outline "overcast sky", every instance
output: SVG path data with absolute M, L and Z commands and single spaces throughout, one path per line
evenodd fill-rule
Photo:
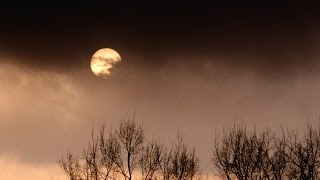
M 162 138 L 168 144 L 175 140 L 177 132 L 181 133 L 190 146 L 195 146 L 203 169 L 208 172 L 212 169 L 208 165 L 211 157 L 215 134 L 221 132 L 223 127 L 242 122 L 250 127 L 255 126 L 259 129 L 268 127 L 277 132 L 281 125 L 294 129 L 303 127 L 307 120 L 317 124 L 320 114 L 320 64 L 319 60 L 320 34 L 319 14 L 315 9 L 296 3 L 253 4 L 249 2 L 235 3 L 193 4 L 189 3 L 155 4 L 143 4 L 139 2 L 135 4 L 104 3 L 80 4 L 51 3 L 47 4 L 17 3 L 8 3 L 0 8 L 0 143 L 0 169 L 6 170 L 0 174 L 0 178 L 9 180 L 20 179 L 40 180 L 61 176 L 56 160 L 69 150 L 80 153 L 87 144 L 91 129 L 104 123 L 109 127 L 116 127 L 120 119 L 135 112 L 138 123 L 143 124 L 149 137 L 156 136 Z M 100 79 L 93 75 L 89 66 L 91 57 L 96 50 L 106 47 L 118 50 L 123 60 L 114 70 L 108 79 Z

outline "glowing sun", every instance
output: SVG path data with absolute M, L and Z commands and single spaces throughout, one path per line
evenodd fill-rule
M 116 64 L 121 61 L 121 57 L 120 57 L 119 53 L 112 49 L 108 48 L 103 48 L 94 53 L 94 54 L 91 59 L 91 69 L 94 74 L 99 77 L 107 78 L 111 73 L 111 71 L 115 64 Z

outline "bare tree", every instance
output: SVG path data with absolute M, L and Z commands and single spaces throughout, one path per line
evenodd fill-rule
M 172 175 L 171 165 L 172 153 L 172 149 L 168 150 L 170 149 L 164 148 L 160 158 L 159 161 L 159 163 L 160 173 L 163 180 L 170 180 Z
M 219 172 L 219 174 L 227 178 L 228 180 L 235 176 L 240 180 L 257 179 L 261 179 L 260 168 L 260 162 L 262 161 L 263 151 L 263 142 L 258 137 L 255 132 L 249 134 L 246 129 L 242 126 L 237 127 L 235 126 L 229 131 L 224 133 L 222 138 L 222 142 L 220 145 L 217 138 L 214 153 L 213 161 L 214 165 Z
M 198 174 L 200 169 L 199 166 L 199 160 L 195 155 L 195 148 L 191 148 L 193 149 L 188 151 L 188 150 L 187 146 L 183 143 L 182 137 L 178 137 L 178 142 L 175 147 L 173 151 L 172 166 L 172 173 L 176 180 L 186 180 L 190 179 L 191 180 L 195 178 Z
M 115 132 L 119 142 L 120 142 L 121 147 L 122 151 L 121 152 L 124 157 L 121 159 L 117 159 L 116 164 L 121 171 L 122 174 L 125 179 L 131 180 L 133 171 L 137 166 L 139 161 L 139 157 L 138 155 L 139 153 L 142 149 L 145 137 L 143 128 L 141 126 L 137 126 L 135 122 L 133 117 L 133 119 L 127 119 L 123 120 L 120 124 L 119 130 Z
M 280 179 L 320 179 L 320 128 L 315 128 L 308 124 L 303 136 L 299 138 L 297 131 L 283 131 L 282 137 L 278 138 L 267 130 L 258 135 L 254 132 L 249 134 L 243 126 L 238 127 L 234 126 L 230 131 L 224 132 L 221 142 L 216 139 L 213 162 L 215 167 L 221 175 L 229 179 L 235 177 L 240 180 L 255 179 L 282 180 Z
M 179 136 L 178 137 L 178 141 L 173 148 L 169 150 L 165 150 L 165 151 L 162 155 L 161 161 L 160 164 L 161 173 L 164 180 L 167 180 L 171 179 L 176 180 L 191 180 L 196 178 L 200 178 L 200 174 L 199 159 L 196 157 L 195 152 L 195 148 L 192 148 L 190 151 L 185 143 L 184 145 L 183 139 Z
M 103 153 L 100 151 L 99 144 L 99 140 L 98 138 L 94 138 L 93 130 L 92 129 L 92 134 L 87 148 L 83 150 L 83 152 L 81 156 L 76 158 L 74 156 L 70 151 L 67 153 L 66 157 L 62 157 L 58 162 L 69 178 L 71 180 L 94 180 L 107 179 L 108 176 L 104 175 L 107 170 L 104 163 L 102 156 Z
M 139 162 L 139 154 L 142 149 L 144 141 L 144 131 L 141 126 L 137 126 L 134 119 L 125 119 L 121 122 L 118 130 L 109 133 L 109 137 L 106 137 L 104 125 L 100 130 L 100 134 L 98 138 L 94 138 L 93 131 L 92 132 L 92 137 L 87 148 L 83 152 L 81 158 L 76 158 L 69 152 L 66 157 L 62 157 L 58 162 L 70 179 L 71 180 L 86 179 L 84 180 L 117 179 L 120 174 L 124 179 L 131 180 L 133 171 L 137 166 Z
M 100 177 L 102 174 L 102 166 L 100 158 L 101 154 L 99 150 L 99 139 L 94 137 L 94 129 L 92 129 L 91 139 L 87 148 L 88 149 L 84 149 L 83 152 L 82 156 L 84 161 L 84 165 L 83 174 L 87 180 L 97 180 L 101 179 Z
M 79 163 L 79 159 L 73 155 L 69 150 L 68 153 L 67 152 L 66 157 L 63 157 L 59 160 L 58 161 L 59 166 L 63 169 L 65 173 L 68 177 L 71 180 L 79 180 L 82 178 L 80 177 L 81 171 L 81 167 Z
M 313 180 L 315 179 L 319 179 L 320 172 L 319 174 L 320 164 L 320 133 L 319 129 L 314 128 L 308 124 L 304 134 L 300 142 L 297 132 L 292 131 L 287 133 L 287 136 L 283 135 L 285 140 L 287 138 L 285 142 L 286 149 L 286 156 L 288 160 L 289 164 L 287 175 L 288 179 L 309 179 Z
M 262 179 L 275 180 L 279 180 L 284 179 L 287 168 L 288 165 L 287 160 L 285 153 L 285 143 L 284 139 L 280 138 L 276 138 L 274 134 L 271 134 L 269 130 L 267 130 L 261 134 L 261 141 L 263 149 L 262 159 L 260 165 L 260 178 Z
M 116 162 L 118 162 L 121 157 L 120 152 L 121 154 L 121 147 L 119 142 L 117 138 L 114 133 L 111 132 L 109 135 L 109 138 L 106 139 L 105 134 L 105 126 L 103 126 L 100 130 L 99 146 L 101 154 L 101 163 L 103 167 L 104 170 L 102 174 L 104 180 L 105 179 L 116 179 L 118 172 L 117 165 L 116 167 Z
M 140 169 L 143 180 L 159 179 L 168 180 L 190 180 L 194 179 L 200 174 L 199 161 L 195 154 L 195 148 L 188 149 L 187 145 L 183 142 L 182 138 L 178 137 L 178 142 L 172 148 L 167 150 L 162 144 L 154 140 L 149 142 L 145 142 L 145 138 L 144 129 L 136 124 L 134 118 L 130 119 L 124 119 L 116 130 L 106 133 L 105 126 L 101 126 L 98 137 L 94 137 L 94 131 L 92 130 L 91 138 L 86 149 L 83 150 L 82 156 L 76 158 L 69 151 L 66 157 L 62 157 L 58 162 L 70 180 L 114 180 L 118 179 L 133 180 L 133 172 Z
M 160 168 L 160 163 L 163 151 L 163 146 L 158 141 L 152 140 L 151 142 L 146 145 L 141 153 L 140 161 L 139 162 L 141 170 L 142 175 L 142 179 L 145 180 L 154 179 L 155 175 L 155 174 Z

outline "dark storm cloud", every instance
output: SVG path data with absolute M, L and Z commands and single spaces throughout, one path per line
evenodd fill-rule
M 236 66 L 240 68 L 252 68 L 262 72 L 267 69 L 277 72 L 285 72 L 302 65 L 307 67 L 314 64 L 313 56 L 319 46 L 314 37 L 319 29 L 317 22 L 319 13 L 298 3 L 253 3 L 248 1 L 241 3 L 236 3 L 229 1 L 229 3 L 194 4 L 190 3 L 152 4 L 133 3 L 129 4 L 113 3 L 74 4 L 68 3 L 63 7 L 56 3 L 41 6 L 26 4 L 3 11 L 1 19 L 0 50 L 4 53 L 20 57 L 22 63 L 35 68 L 47 68 L 53 70 L 66 70 L 86 66 L 93 53 L 98 49 L 104 47 L 110 47 L 119 51 L 124 58 L 134 56 L 143 58 L 136 58 L 134 63 L 145 65 L 149 68 L 162 66 L 166 64 L 164 57 L 175 54 L 179 56 L 194 57 L 204 56 L 211 57 L 226 57 L 218 62 L 232 67 Z M 194 61 L 193 58 L 187 58 L 183 61 Z

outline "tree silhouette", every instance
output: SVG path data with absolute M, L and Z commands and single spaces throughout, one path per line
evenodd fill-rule
M 158 141 L 146 141 L 145 136 L 144 129 L 136 124 L 134 117 L 131 119 L 123 119 L 117 129 L 106 132 L 104 125 L 99 130 L 99 135 L 95 138 L 93 129 L 87 149 L 84 149 L 80 157 L 74 155 L 69 151 L 66 156 L 61 158 L 58 162 L 60 166 L 70 180 L 114 180 L 118 179 L 131 180 L 133 179 L 134 170 L 138 174 L 140 173 L 143 180 L 161 179 L 166 180 L 172 179 L 177 180 L 192 180 L 200 173 L 199 160 L 195 154 L 195 148 L 189 150 L 187 146 L 183 143 L 182 138 L 178 137 L 178 142 L 172 148 L 168 150 Z
M 121 174 L 123 175 L 125 179 L 131 180 L 133 171 L 136 167 L 137 166 L 139 161 L 138 159 L 138 155 L 139 153 L 142 149 L 145 137 L 143 128 L 140 126 L 136 126 L 134 119 L 130 120 L 121 121 L 119 130 L 115 132 L 115 136 L 117 136 L 117 138 L 120 144 L 122 151 L 120 151 L 120 155 L 121 157 L 124 153 L 125 158 L 115 158 L 114 161 L 120 170 Z
M 279 180 L 284 179 L 287 168 L 288 165 L 287 160 L 285 153 L 286 149 L 285 148 L 285 142 L 282 138 L 278 138 L 273 134 L 271 134 L 269 130 L 267 130 L 260 135 L 262 136 L 263 150 L 262 159 L 260 163 L 261 173 L 260 171 L 261 177 L 259 178 L 263 179 L 274 180 Z
M 154 140 L 153 140 L 147 144 L 144 148 L 140 155 L 140 162 L 139 162 L 141 170 L 142 175 L 142 179 L 145 180 L 154 179 L 155 175 L 155 174 L 160 168 L 160 164 L 162 156 L 163 150 L 163 145 L 162 145 L 158 142 Z
M 292 132 L 287 132 L 287 136 L 283 135 L 286 140 L 285 145 L 286 149 L 285 154 L 288 160 L 289 166 L 287 173 L 288 178 L 293 179 L 309 179 L 313 180 L 316 179 L 320 179 L 319 175 L 320 163 L 320 133 L 319 129 L 313 128 L 309 123 L 306 128 L 304 135 L 300 141 L 297 139 L 299 138 L 297 132 L 291 131 Z
M 242 126 L 234 126 L 230 131 L 224 132 L 223 136 L 221 140 L 221 145 L 217 138 L 214 153 L 213 163 L 220 174 L 224 176 L 228 179 L 232 179 L 233 176 L 240 180 L 259 179 L 260 177 L 259 173 L 260 165 L 261 160 L 262 162 L 263 150 L 263 143 L 261 139 L 257 136 L 255 132 L 249 134 L 246 129 Z
M 163 180 L 171 180 L 169 179 L 177 180 L 191 180 L 196 178 L 200 178 L 200 173 L 199 160 L 195 155 L 195 148 L 192 148 L 190 151 L 187 146 L 183 141 L 183 139 L 179 136 L 178 135 L 178 140 L 176 144 L 170 149 L 165 149 L 160 162 L 160 169 L 162 176 Z
M 275 180 L 288 179 L 311 180 L 320 179 L 320 129 L 307 124 L 307 126 L 302 137 L 299 137 L 297 131 L 291 131 L 287 130 L 286 133 L 282 128 L 282 136 L 277 137 L 268 130 L 264 131 L 258 135 L 254 132 L 248 133 L 242 125 L 238 127 L 234 126 L 231 130 L 224 133 L 221 139 L 216 139 L 216 145 L 214 150 L 213 161 L 214 166 L 221 176 L 231 179 L 235 177 L 240 180 L 255 179 L 262 179 Z
M 77 180 L 81 179 L 81 175 L 80 166 L 78 158 L 74 157 L 74 156 L 69 150 L 68 153 L 67 152 L 66 157 L 62 157 L 59 161 L 58 159 L 58 163 L 60 166 L 64 171 L 67 176 L 70 180 Z
M 188 150 L 186 143 L 185 145 L 182 138 L 178 136 L 178 141 L 175 145 L 172 152 L 171 165 L 168 167 L 171 167 L 171 171 L 173 178 L 173 179 L 180 180 L 194 179 L 199 172 L 199 160 L 195 155 L 195 148 L 191 149 L 193 150 Z
M 134 118 L 130 119 L 123 119 L 120 123 L 117 129 L 106 132 L 104 125 L 99 130 L 99 135 L 95 137 L 93 129 L 87 148 L 85 148 L 80 156 L 77 156 L 68 151 L 66 155 L 59 159 L 58 163 L 70 180 L 116 180 L 120 179 L 129 180 L 133 180 L 133 174 L 138 175 L 143 180 L 186 180 L 201 179 L 199 160 L 196 156 L 195 152 L 195 148 L 189 148 L 184 142 L 180 135 L 177 140 L 170 148 L 164 146 L 160 141 L 156 140 L 147 141 L 142 126 L 137 125 Z M 282 127 L 282 136 L 277 136 L 269 130 L 265 130 L 258 134 L 256 131 L 247 131 L 246 127 L 242 125 L 234 125 L 230 130 L 224 130 L 221 139 L 216 135 L 215 142 L 215 146 L 213 150 L 213 164 L 218 173 L 221 177 L 229 180 L 233 179 L 246 180 L 287 180 L 285 179 L 313 180 L 320 179 L 320 128 L 309 124 L 300 138 L 297 131 L 285 131 Z

